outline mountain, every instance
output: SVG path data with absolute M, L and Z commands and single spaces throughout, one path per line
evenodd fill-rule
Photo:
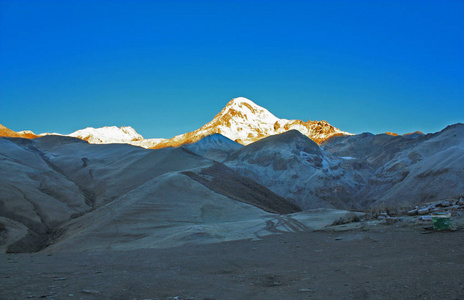
M 268 136 L 282 133 L 294 129 L 299 131 L 316 142 L 320 143 L 334 136 L 348 134 L 334 127 L 325 121 L 308 121 L 280 119 L 276 117 L 266 109 L 243 97 L 239 97 L 231 100 L 211 121 L 195 131 L 182 134 L 161 142 L 155 146 L 155 148 L 170 147 L 177 147 L 181 145 L 196 142 L 209 135 L 218 133 L 226 137 L 243 145 L 247 145 Z

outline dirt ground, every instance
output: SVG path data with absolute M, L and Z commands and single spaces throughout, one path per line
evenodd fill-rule
M 375 227 L 339 232 L 327 231 L 291 233 L 266 237 L 258 241 L 247 240 L 196 246 L 190 245 L 169 249 L 148 249 L 120 252 L 60 253 L 51 255 L 42 253 L 26 254 L 0 254 L 0 299 L 46 298 L 51 299 L 464 299 L 464 233 L 462 229 L 452 232 L 428 232 L 416 227 L 400 227 L 380 225 Z

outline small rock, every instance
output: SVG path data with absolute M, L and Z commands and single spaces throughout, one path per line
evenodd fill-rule
M 460 198 L 457 203 L 458 205 L 463 206 L 464 206 L 464 199 L 462 198 Z
M 340 237 L 336 237 L 335 240 L 342 240 L 344 238 Z
M 58 281 L 67 280 L 67 278 L 65 277 L 56 277 L 58 278 L 54 278 L 54 281 Z
M 302 293 L 307 292 L 313 292 L 313 290 L 312 289 L 304 288 L 303 289 L 299 289 L 298 292 Z

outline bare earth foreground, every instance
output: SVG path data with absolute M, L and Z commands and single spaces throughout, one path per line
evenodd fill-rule
M 169 249 L 150 249 L 122 251 L 47 254 L 43 253 L 23 254 L 0 254 L 0 299 L 46 298 L 51 299 L 310 299 L 464 299 L 464 231 L 424 233 L 421 228 L 379 225 L 373 227 L 341 232 L 323 231 L 290 233 L 269 236 L 257 241 L 246 240 L 194 246 L 187 245 Z

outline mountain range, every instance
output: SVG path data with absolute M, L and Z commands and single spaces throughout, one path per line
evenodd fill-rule
M 464 195 L 464 124 L 454 124 L 434 134 L 415 133 L 401 136 L 392 134 L 348 134 L 324 122 L 277 119 L 273 114 L 244 98 L 235 98 L 213 120 L 197 130 L 169 139 L 145 139 L 130 127 L 85 128 L 68 136 L 47 134 L 38 136 L 30 132 L 15 132 L 5 127 L 0 127 L 0 189 L 0 250 L 9 252 L 48 251 L 84 251 L 106 249 L 166 248 L 186 244 L 210 243 L 238 239 L 259 238 L 268 234 L 315 229 L 327 225 L 349 214 L 348 210 L 365 210 L 377 207 L 406 207 L 437 200 Z
M 115 126 L 108 126 L 100 128 L 94 128 L 90 127 L 73 132 L 66 136 L 76 137 L 94 144 L 123 143 L 154 149 L 169 147 L 175 147 L 196 142 L 207 136 L 214 134 L 220 134 L 242 145 L 246 145 L 268 136 L 278 134 L 295 129 L 318 143 L 322 142 L 333 136 L 340 135 L 349 134 L 334 127 L 325 121 L 308 121 L 280 119 L 276 117 L 266 109 L 257 105 L 250 100 L 242 97 L 238 97 L 233 99 L 208 123 L 197 130 L 176 136 L 170 139 L 155 138 L 145 139 L 130 126 L 123 126 L 119 128 Z M 26 132 L 15 133 L 11 130 L 10 135 L 0 132 L 0 136 L 20 136 Z M 52 135 L 62 135 L 55 133 L 42 133 L 37 136 Z M 26 131 L 31 136 L 23 136 L 30 138 L 37 137 L 30 131 Z

